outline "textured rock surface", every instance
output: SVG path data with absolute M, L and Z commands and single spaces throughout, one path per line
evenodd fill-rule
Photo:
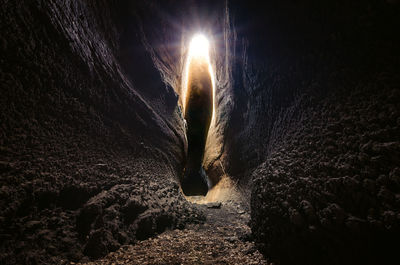
M 244 80 L 242 88 L 237 92 L 244 101 L 236 100 L 238 109 L 232 117 L 239 122 L 230 126 L 239 133 L 232 132 L 228 140 L 229 172 L 237 172 L 238 179 L 254 166 L 258 168 L 252 173 L 251 212 L 251 228 L 260 248 L 264 254 L 285 264 L 369 264 L 396 263 L 396 239 L 400 235 L 398 170 L 400 141 L 399 120 L 399 54 L 398 50 L 399 40 L 395 36 L 396 28 L 399 24 L 395 18 L 400 6 L 395 4 L 380 2 L 355 3 L 347 5 L 338 2 L 318 3 L 310 1 L 303 3 L 270 3 L 271 14 L 262 12 L 262 17 L 254 20 L 264 23 L 253 30 L 265 33 L 258 43 L 252 45 L 250 38 L 248 50 L 248 65 L 244 64 Z M 263 44 L 269 48 L 256 47 Z
M 302 263 L 357 263 L 361 260 L 367 263 L 374 263 L 394 261 L 395 245 L 400 232 L 399 198 L 400 188 L 398 181 L 400 154 L 398 106 L 392 105 L 400 101 L 395 87 L 372 88 L 381 77 L 375 76 L 370 83 L 358 85 L 360 89 L 349 88 L 337 93 L 327 94 L 324 98 L 306 97 L 301 98 L 294 107 L 285 112 L 274 130 L 274 142 L 267 160 L 253 172 L 252 209 L 252 229 L 262 249 L 269 255 L 291 262 L 295 260 Z M 386 79 L 387 84 L 392 82 Z
M 78 260 L 84 257 L 97 258 L 119 248 L 121 244 L 132 243 L 139 239 L 145 239 L 168 228 L 182 228 L 187 222 L 203 220 L 202 214 L 188 204 L 180 194 L 177 173 L 181 171 L 184 158 L 184 146 L 183 123 L 176 105 L 177 97 L 171 89 L 167 89 L 155 67 L 136 58 L 137 72 L 133 73 L 126 71 L 125 64 L 121 63 L 121 36 L 123 32 L 118 14 L 121 6 L 114 1 L 27 1 L 19 2 L 1 1 L 1 79 L 0 180 L 0 263 L 13 264 L 58 263 L 60 259 Z M 144 73 L 154 75 L 149 84 L 161 92 L 156 96 L 143 93 L 144 87 L 137 88 L 134 79 L 142 77 Z M 146 55 L 146 49 L 140 44 L 136 48 Z

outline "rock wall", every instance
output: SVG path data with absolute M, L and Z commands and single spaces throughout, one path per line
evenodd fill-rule
M 212 185 L 216 184 L 224 173 L 223 166 L 226 160 L 223 152 L 226 139 L 225 134 L 231 115 L 232 110 L 235 104 L 232 97 L 234 85 L 233 73 L 235 66 L 235 58 L 237 41 L 234 22 L 231 16 L 228 1 L 208 1 L 161 1 L 127 2 L 128 10 L 137 10 L 134 14 L 130 13 L 126 14 L 127 36 L 133 36 L 134 29 L 139 28 L 146 48 L 149 53 L 150 63 L 156 67 L 167 84 L 179 95 L 179 104 L 183 92 L 182 79 L 190 42 L 192 37 L 197 33 L 202 33 L 208 38 L 210 45 L 210 58 L 214 73 L 215 87 L 215 118 L 211 124 L 207 140 L 203 164 Z M 139 55 L 132 53 L 123 60 L 133 61 Z M 144 88 L 150 78 L 145 76 L 142 81 Z M 160 94 L 156 89 L 152 88 L 147 90 L 153 94 Z M 128 40 L 127 45 L 132 46 L 134 38 L 131 37 L 132 41 Z M 148 16 L 151 12 L 154 16 Z
M 239 38 L 244 38 L 241 53 L 244 59 L 240 60 L 235 77 L 234 100 L 235 106 L 226 138 L 227 169 L 239 182 L 251 184 L 251 226 L 256 242 L 266 256 L 283 264 L 380 264 L 395 263 L 395 241 L 399 234 L 399 145 L 399 53 L 397 47 L 399 42 L 395 32 L 400 23 L 396 17 L 400 8 L 396 2 L 318 2 L 270 1 L 263 9 L 256 4 L 238 5 L 236 28 L 246 24 L 246 31 L 238 31 Z
M 188 204 L 179 191 L 178 175 L 182 169 L 185 155 L 184 125 L 177 108 L 177 95 L 166 86 L 156 67 L 151 62 L 151 58 L 142 42 L 136 41 L 134 53 L 143 55 L 128 63 L 122 59 L 132 51 L 126 48 L 123 7 L 119 1 L 39 1 L 1 1 L 1 79 L 0 180 L 0 264 L 13 264 L 60 263 L 62 259 L 74 261 L 100 257 L 124 244 L 149 237 L 167 228 L 182 227 L 188 222 L 198 222 L 204 219 L 202 215 Z M 148 76 L 147 90 L 154 89 L 157 93 L 150 95 L 141 81 Z M 136 30 L 137 40 L 140 40 L 140 32 Z M 127 68 L 133 64 L 135 71 Z
M 287 263 L 352 264 L 386 264 L 394 261 L 396 239 L 400 234 L 399 197 L 400 187 L 399 169 L 400 155 L 398 102 L 400 94 L 395 84 L 400 80 L 387 73 L 381 73 L 351 85 L 342 81 L 339 89 L 327 94 L 316 96 L 317 92 L 300 97 L 293 106 L 283 112 L 273 128 L 271 148 L 267 160 L 252 173 L 252 220 L 251 225 L 255 236 L 264 252 Z M 344 75 L 336 75 L 330 80 L 334 84 L 347 79 Z M 316 90 L 322 89 L 320 84 L 314 84 Z

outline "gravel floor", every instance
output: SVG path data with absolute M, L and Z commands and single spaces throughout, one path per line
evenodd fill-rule
M 251 236 L 250 229 L 247 224 L 249 220 L 249 215 L 242 206 L 232 201 L 221 203 L 212 203 L 198 206 L 206 213 L 207 219 L 204 224 L 194 224 L 188 225 L 184 230 L 170 230 L 161 234 L 156 237 L 141 241 L 138 244 L 122 246 L 118 251 L 111 253 L 104 258 L 96 261 L 81 264 L 193 264 L 269 264 L 258 251 L 252 241 Z

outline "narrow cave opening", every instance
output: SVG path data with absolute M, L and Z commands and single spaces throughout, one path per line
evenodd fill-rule
M 206 37 L 201 34 L 196 34 L 192 39 L 190 45 L 183 77 L 183 99 L 184 117 L 186 121 L 187 128 L 186 132 L 188 147 L 187 160 L 181 184 L 182 189 L 185 195 L 189 196 L 200 195 L 206 195 L 208 191 L 207 177 L 202 165 L 208 132 L 213 118 L 214 108 L 214 92 L 213 71 L 210 63 L 209 48 L 209 43 Z

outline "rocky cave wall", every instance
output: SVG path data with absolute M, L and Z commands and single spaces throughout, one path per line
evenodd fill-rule
M 1 1 L 1 119 L 0 251 L 0 264 L 60 263 L 61 259 L 74 261 L 100 257 L 124 244 L 149 237 L 167 228 L 182 227 L 188 222 L 203 221 L 203 216 L 188 204 L 179 191 L 178 176 L 184 166 L 185 148 L 184 125 L 177 106 L 177 96 L 164 82 L 142 42 L 138 41 L 129 49 L 121 1 L 41 1 Z M 140 30 L 130 31 L 140 40 Z
M 134 12 L 127 12 L 124 24 L 127 29 L 127 35 L 132 37 L 126 43 L 130 48 L 134 40 L 138 41 L 138 36 L 133 37 L 134 32 L 140 31 L 140 37 L 150 55 L 152 63 L 159 71 L 165 83 L 176 92 L 179 98 L 179 106 L 181 106 L 181 96 L 183 92 L 182 79 L 190 41 L 194 34 L 199 33 L 206 35 L 210 43 L 210 55 L 215 81 L 215 120 L 211 125 L 207 140 L 203 164 L 212 184 L 216 184 L 224 174 L 223 164 L 225 164 L 223 153 L 225 141 L 225 133 L 234 104 L 232 95 L 235 81 L 233 77 L 236 46 L 238 42 L 233 20 L 230 13 L 228 1 L 210 1 L 150 1 L 139 3 L 127 1 L 125 10 L 134 10 Z M 139 54 L 131 54 L 131 57 L 126 57 L 132 62 Z M 146 87 L 149 78 L 143 78 L 143 87 Z M 151 89 L 153 94 L 159 94 L 157 90 Z M 151 12 L 154 16 L 148 16 Z
M 396 264 L 396 239 L 400 234 L 399 200 L 400 196 L 399 175 L 400 155 L 399 106 L 399 40 L 396 32 L 399 26 L 399 6 L 397 1 L 325 1 L 320 3 L 315 1 L 270 1 L 262 6 L 256 3 L 243 3 L 232 1 L 231 5 L 238 37 L 244 39 L 237 52 L 240 56 L 236 67 L 233 100 L 235 104 L 227 130 L 225 147 L 226 167 L 233 178 L 244 184 L 250 183 L 251 197 L 251 226 L 256 242 L 266 256 L 283 264 Z

